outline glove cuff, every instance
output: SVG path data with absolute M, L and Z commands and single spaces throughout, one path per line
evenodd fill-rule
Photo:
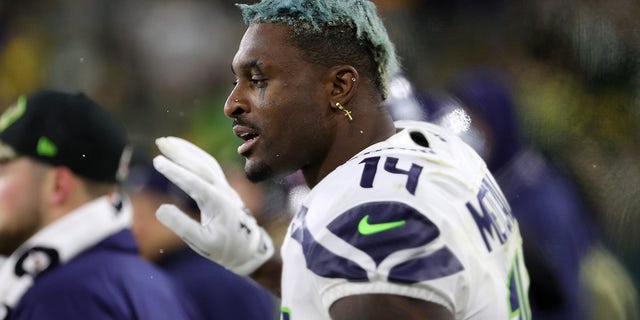
M 240 275 L 246 276 L 251 274 L 255 271 L 261 266 L 268 260 L 272 257 L 275 252 L 272 240 L 268 233 L 262 228 L 258 227 L 260 232 L 260 236 L 258 244 L 256 248 L 254 256 L 252 258 L 237 266 L 229 267 L 230 270 Z

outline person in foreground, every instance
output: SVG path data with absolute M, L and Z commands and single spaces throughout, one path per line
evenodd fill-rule
M 23 96 L 0 117 L 0 255 L 8 256 L 0 266 L 0 319 L 192 319 L 193 306 L 162 272 L 141 258 L 129 228 L 132 217 L 130 206 L 125 197 L 119 196 L 119 182 L 125 178 L 130 151 L 125 130 L 110 113 L 82 93 L 74 94 L 51 90 L 40 90 L 27 97 Z
M 162 154 L 153 159 L 155 167 L 194 198 L 201 209 L 201 222 L 194 221 L 174 206 L 162 205 L 156 213 L 159 220 L 179 234 L 194 250 L 240 274 L 249 274 L 281 296 L 281 319 L 531 319 L 527 298 L 529 282 L 522 254 L 522 241 L 518 226 L 503 195 L 481 158 L 467 145 L 444 129 L 425 122 L 399 121 L 394 123 L 384 103 L 389 77 L 399 69 L 394 49 L 372 2 L 359 0 L 293 0 L 285 1 L 267 0 L 251 5 L 239 5 L 248 26 L 231 65 L 236 81 L 223 110 L 233 121 L 233 131 L 243 142 L 237 151 L 246 158 L 245 171 L 251 181 L 281 177 L 300 170 L 311 190 L 292 220 L 278 256 L 267 234 L 257 225 L 227 182 L 216 160 L 191 143 L 176 137 L 161 137 L 156 142 Z

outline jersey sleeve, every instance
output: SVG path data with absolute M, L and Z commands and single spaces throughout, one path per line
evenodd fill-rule
M 517 225 L 502 194 L 479 156 L 457 138 L 430 126 L 407 129 L 384 142 L 368 148 L 335 170 L 312 189 L 302 208 L 292 221 L 284 249 L 287 274 L 283 274 L 283 287 L 292 294 L 287 295 L 285 303 L 301 308 L 301 314 L 308 310 L 321 310 L 326 317 L 333 303 L 343 297 L 366 294 L 386 294 L 403 296 L 432 302 L 443 306 L 461 319 L 474 315 L 489 319 L 517 318 L 519 303 L 528 286 L 527 276 L 513 271 L 522 269 L 523 263 L 520 255 L 521 239 Z
M 395 294 L 435 302 L 453 310 L 455 301 L 461 301 L 460 297 L 455 297 L 460 286 L 464 286 L 464 264 L 443 235 L 441 213 L 432 203 L 440 201 L 437 194 L 428 195 L 432 200 L 416 198 L 426 196 L 424 188 L 430 187 L 420 180 L 421 171 L 420 161 L 385 157 L 390 163 L 378 165 L 385 170 L 376 174 L 371 184 L 366 171 L 368 158 L 352 166 L 341 168 L 334 177 L 337 184 L 329 183 L 324 184 L 309 207 L 318 212 L 306 212 L 306 206 L 294 223 L 293 237 L 301 244 L 308 269 L 316 275 L 317 284 L 324 304 L 327 310 L 333 302 L 345 296 L 370 293 Z M 450 204 L 444 204 L 441 210 L 446 211 Z M 338 195 L 334 190 L 346 190 Z

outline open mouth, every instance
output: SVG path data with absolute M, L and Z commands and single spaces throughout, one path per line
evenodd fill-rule
M 247 155 L 252 147 L 258 139 L 259 137 L 258 133 L 255 130 L 248 127 L 238 125 L 233 127 L 233 130 L 236 135 L 245 142 L 239 146 L 237 150 L 238 154 L 245 156 Z
M 249 141 L 255 139 L 258 135 L 256 133 L 248 132 L 247 133 L 243 133 L 239 135 L 239 139 L 240 138 L 245 141 Z

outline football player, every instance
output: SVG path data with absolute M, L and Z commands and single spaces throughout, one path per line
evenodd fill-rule
M 239 5 L 248 26 L 231 65 L 236 81 L 225 104 L 224 113 L 233 120 L 233 131 L 242 141 L 237 152 L 246 158 L 245 171 L 248 178 L 256 182 L 301 171 L 310 190 L 291 223 L 279 255 L 265 231 L 253 219 L 228 183 L 216 160 L 197 147 L 177 137 L 158 138 L 157 144 L 162 154 L 153 161 L 157 169 L 190 194 L 201 207 L 201 222 L 194 221 L 170 205 L 161 206 L 156 216 L 179 235 L 199 253 L 241 274 L 250 274 L 282 296 L 281 319 L 527 319 L 531 318 L 527 300 L 529 281 L 522 254 L 522 238 L 509 206 L 482 159 L 456 136 L 439 127 L 423 122 L 393 121 L 385 105 L 390 77 L 400 69 L 395 51 L 373 2 L 360 0 L 265 0 L 252 5 Z

